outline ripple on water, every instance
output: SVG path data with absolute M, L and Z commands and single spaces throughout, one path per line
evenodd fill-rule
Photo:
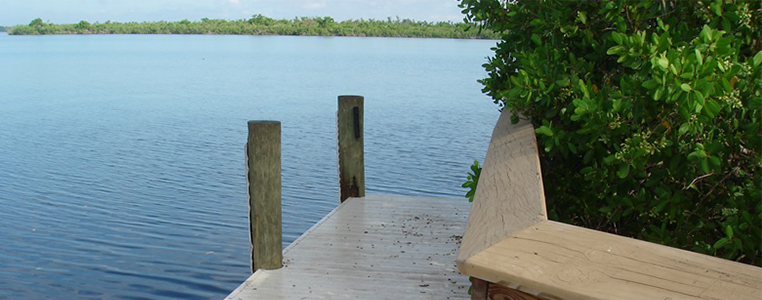
M 475 80 L 485 76 L 480 66 L 494 42 L 449 40 L 218 36 L 46 36 L 30 39 L 0 35 L 0 63 L 7 72 L 0 73 L 0 190 L 0 299 L 221 299 L 249 276 L 249 249 L 243 149 L 248 119 L 273 119 L 282 121 L 283 243 L 287 245 L 338 205 L 335 133 L 336 96 L 344 93 L 365 95 L 365 148 L 367 192 L 459 197 L 464 193 L 460 186 L 472 161 L 483 157 L 497 113 Z

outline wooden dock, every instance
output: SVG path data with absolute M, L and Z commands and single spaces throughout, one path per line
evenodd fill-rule
M 479 300 L 502 299 L 544 300 L 551 299 L 584 300 L 632 299 L 749 300 L 762 299 L 762 268 L 551 221 L 547 217 L 538 150 L 533 125 L 525 120 L 513 125 L 508 112 L 503 111 L 493 133 L 473 205 L 461 199 L 383 195 L 365 195 L 362 96 L 340 96 L 337 127 L 339 165 L 340 205 L 287 248 L 281 252 L 280 165 L 280 122 L 250 121 L 246 151 L 252 267 L 254 274 L 225 299 L 231 300 L 252 299 L 466 299 Z
M 420 197 L 389 195 L 369 195 L 362 198 L 351 198 L 344 202 L 283 251 L 283 268 L 272 270 L 259 269 L 225 299 L 231 300 L 250 299 L 469 299 L 468 291 L 470 284 L 468 277 L 459 273 L 454 263 L 466 225 L 470 203 L 464 199 Z

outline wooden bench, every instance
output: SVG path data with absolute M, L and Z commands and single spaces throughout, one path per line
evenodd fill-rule
M 624 237 L 550 221 L 547 217 L 539 159 L 534 129 L 526 120 L 512 126 L 509 112 L 505 111 L 500 117 L 494 130 L 470 213 L 466 231 L 456 262 L 460 272 L 473 277 L 472 299 L 566 299 L 570 300 L 613 299 L 657 299 L 662 300 L 699 299 L 762 300 L 762 268 Z

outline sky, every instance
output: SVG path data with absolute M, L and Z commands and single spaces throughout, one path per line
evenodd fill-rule
M 178 21 L 184 19 L 195 21 L 202 18 L 219 19 L 247 19 L 256 14 L 260 14 L 277 19 L 291 19 L 298 16 L 329 16 L 339 21 L 350 19 L 384 19 L 388 17 L 424 21 L 462 21 L 462 16 L 458 7 L 458 0 L 0 0 L 0 26 L 7 26 L 25 24 L 36 18 L 55 23 L 76 23 L 83 19 L 92 22 L 104 22 L 109 20 L 118 22 L 139 21 Z

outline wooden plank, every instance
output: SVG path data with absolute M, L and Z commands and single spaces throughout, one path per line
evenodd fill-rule
M 510 122 L 510 112 L 504 109 L 495 127 L 483 166 L 477 191 L 474 198 L 464 239 L 457 260 L 459 264 L 481 251 L 502 240 L 514 232 L 537 222 L 547 219 L 544 195 L 534 130 L 531 124 L 523 120 L 514 126 Z
M 534 131 L 530 124 L 521 122 L 515 126 L 509 123 L 509 112 L 505 111 L 501 116 L 494 130 L 457 262 L 462 273 L 522 291 L 532 291 L 525 294 L 556 299 L 729 299 L 762 299 L 762 268 L 738 263 L 673 248 L 546 220 L 544 198 Z M 512 290 L 504 289 L 508 297 L 516 297 Z
M 471 280 L 471 300 L 488 300 L 489 298 L 490 283 L 484 280 L 474 277 Z
M 363 104 L 364 98 L 361 96 L 339 96 L 338 101 L 337 124 L 338 148 L 339 177 L 340 195 L 340 202 L 344 202 L 348 197 L 363 197 L 365 193 L 364 159 Z
M 553 297 L 572 300 L 595 299 L 672 299 L 703 299 L 762 300 L 762 268 L 624 237 L 550 221 L 543 221 L 522 230 L 467 260 L 463 267 L 469 274 L 489 281 L 502 283 L 509 282 L 547 293 Z
M 490 284 L 488 294 L 489 292 L 489 299 L 492 300 L 547 300 L 547 298 L 540 297 L 511 288 L 498 284 Z
M 458 273 L 454 261 L 465 225 L 469 203 L 463 199 L 381 195 L 368 195 L 363 198 L 350 198 L 290 246 L 284 254 L 284 268 L 277 270 L 258 271 L 225 299 L 445 299 L 468 299 L 468 277 Z
M 281 208 L 281 123 L 276 121 L 248 121 L 248 139 L 246 147 L 247 188 L 249 213 L 252 273 L 259 269 L 276 269 L 282 267 L 282 231 Z

